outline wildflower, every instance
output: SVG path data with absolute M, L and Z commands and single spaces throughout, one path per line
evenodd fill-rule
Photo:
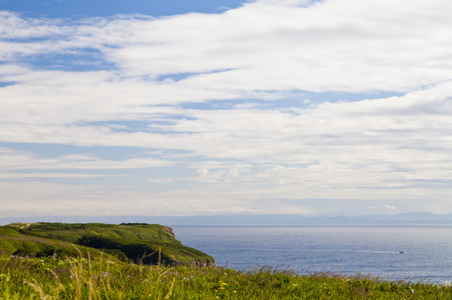
M 408 286 L 413 294 L 416 292 L 410 287 L 412 286 Z

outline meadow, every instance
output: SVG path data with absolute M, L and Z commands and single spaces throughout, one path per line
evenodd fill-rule
M 392 282 L 377 278 L 358 275 L 348 277 L 330 273 L 301 274 L 267 267 L 245 271 L 239 271 L 219 266 L 187 266 L 143 265 L 121 261 L 110 256 L 101 256 L 94 259 L 90 257 L 67 258 L 49 257 L 31 258 L 1 254 L 0 259 L 0 299 L 22 300 L 27 299 L 187 299 L 452 299 L 452 287 L 445 285 L 438 285 L 426 283 Z

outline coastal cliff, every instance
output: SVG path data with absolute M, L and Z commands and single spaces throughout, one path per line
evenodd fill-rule
M 139 264 L 188 265 L 215 266 L 214 258 L 198 250 L 183 245 L 176 238 L 172 228 L 156 224 L 134 223 L 124 223 L 119 225 L 95 223 L 77 224 L 55 223 L 17 223 L 0 227 L 0 250 L 5 253 L 11 255 L 35 257 L 49 256 L 68 257 L 77 257 L 89 254 L 92 257 L 99 257 L 105 255 L 124 261 L 129 261 Z

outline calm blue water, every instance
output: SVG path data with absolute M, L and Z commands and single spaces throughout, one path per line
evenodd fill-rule
M 415 282 L 423 282 L 440 283 L 452 281 L 452 226 L 429 226 L 425 227 L 411 226 L 402 227 L 376 226 L 357 227 L 352 226 L 173 226 L 176 236 L 184 245 L 198 249 L 214 257 L 218 265 L 240 270 L 250 269 L 261 266 L 270 266 L 297 271 L 302 274 L 318 271 L 327 271 L 350 275 L 358 273 L 380 276 L 390 280 L 407 280 Z M 407 254 L 399 254 L 402 250 Z

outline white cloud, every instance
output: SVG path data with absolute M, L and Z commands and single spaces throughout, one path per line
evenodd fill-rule
M 123 74 L 154 77 L 162 74 L 222 71 L 188 78 L 183 85 L 199 88 L 210 86 L 217 90 L 261 90 L 294 89 L 317 91 L 328 90 L 362 91 L 377 90 L 404 91 L 451 78 L 449 70 L 451 63 L 451 38 L 448 32 L 452 22 L 447 14 L 452 5 L 449 1 L 443 0 L 425 2 L 385 1 L 328 0 L 304 7 L 305 1 L 258 1 L 218 14 L 189 14 L 157 19 L 143 18 L 92 19 L 84 24 L 80 23 L 59 27 L 44 21 L 25 20 L 10 14 L 8 19 L 12 19 L 25 33 L 17 36 L 29 37 L 34 33 L 27 30 L 35 27 L 33 22 L 43 23 L 45 28 L 34 34 L 40 36 L 48 36 L 50 40 L 39 43 L 27 43 L 23 50 L 30 49 L 30 54 L 39 51 L 72 51 L 89 47 L 100 50 L 108 60 L 116 64 Z M 59 39 L 55 37 L 54 33 L 67 33 Z
M 55 158 L 43 158 L 37 157 L 27 152 L 18 152 L 0 148 L 0 169 L 5 170 L 43 170 L 52 169 L 59 170 L 63 169 L 76 170 L 84 169 L 85 170 L 102 170 L 139 169 L 161 167 L 170 166 L 178 162 L 171 162 L 166 160 L 147 158 L 131 158 L 126 160 L 120 161 L 107 160 L 89 155 L 68 155 Z M 28 176 L 32 176 L 30 173 Z
M 0 188 L 2 192 L 2 214 L 11 216 L 52 215 L 81 215 L 85 216 L 112 215 L 185 215 L 231 213 L 254 213 L 258 212 L 271 213 L 281 212 L 286 213 L 307 213 L 313 211 L 296 204 L 285 207 L 280 207 L 280 202 L 275 200 L 267 200 L 265 206 L 250 193 L 237 193 L 233 191 L 222 194 L 215 187 L 203 190 L 190 188 L 182 190 L 173 190 L 162 192 L 150 189 L 139 189 L 126 186 L 113 186 L 57 184 L 37 181 L 6 182 L 0 181 Z
M 371 206 L 368 208 L 374 210 L 382 208 L 385 209 L 394 210 L 398 209 L 394 206 L 388 205 L 383 205 L 381 206 Z
M 137 147 L 152 149 L 150 157 L 133 157 L 115 161 L 88 154 L 45 158 L 25 152 L 0 149 L 0 162 L 3 199 L 17 198 L 26 208 L 39 209 L 35 201 L 53 203 L 50 199 L 65 199 L 55 213 L 64 211 L 64 205 L 85 197 L 89 201 L 98 201 L 92 213 L 97 213 L 110 201 L 119 208 L 129 199 L 136 199 L 137 206 L 150 208 L 157 203 L 169 202 L 154 214 L 237 212 L 325 212 L 324 207 L 304 206 L 303 201 L 315 199 L 387 200 L 395 204 L 371 207 L 407 209 L 409 201 L 418 209 L 428 209 L 421 199 L 435 199 L 435 209 L 452 210 L 448 200 L 452 178 L 451 138 L 452 134 L 452 38 L 450 34 L 452 2 L 444 0 L 420 1 L 388 1 L 329 0 L 318 2 L 260 0 L 217 14 L 188 14 L 155 19 L 143 15 L 85 19 L 77 22 L 31 19 L 7 12 L 0 12 L 0 59 L 6 62 L 0 68 L 0 122 L 0 141 L 8 143 L 44 143 L 82 146 Z M 191 169 L 192 177 L 169 171 L 159 178 L 147 178 L 148 187 L 138 190 L 123 185 L 113 192 L 101 186 L 44 184 L 41 179 L 58 177 L 87 179 L 96 176 L 83 171 L 66 174 L 55 170 L 110 170 L 110 175 L 121 175 L 124 169 L 171 168 Z M 353 102 L 318 100 L 310 92 L 401 92 L 405 95 Z M 51 60 L 58 55 L 67 55 L 67 66 L 55 67 Z M 69 66 L 79 60 L 91 69 L 77 72 Z M 36 175 L 20 173 L 26 169 L 37 169 Z M 24 191 L 17 192 L 18 182 L 24 183 Z M 143 123 L 143 127 L 128 125 L 130 121 Z M 38 64 L 46 54 L 48 59 L 44 65 Z M 166 150 L 179 150 L 177 154 L 168 154 Z M 131 213 L 141 210 L 126 209 Z
M 185 72 L 192 73 L 225 70 L 214 74 L 205 74 L 188 78 L 186 84 L 199 87 L 212 86 L 218 88 L 238 90 L 257 90 L 296 89 L 316 91 L 329 90 L 363 91 L 370 90 L 392 90 L 405 91 L 424 85 L 451 78 L 448 69 L 451 61 L 450 36 L 446 34 L 451 22 L 446 13 L 452 4 L 446 1 L 436 1 L 425 3 L 382 1 L 378 3 L 367 1 L 323 1 L 309 7 L 295 7 L 291 4 L 271 1 L 258 1 L 218 15 L 191 14 L 149 21 L 139 21 L 121 20 L 120 26 L 115 22 L 102 28 L 109 33 L 109 40 L 116 36 L 128 36 L 116 43 L 121 47 L 106 50 L 108 59 L 116 63 L 129 74 L 140 75 L 153 75 Z
M 13 173 L 7 172 L 9 173 L 0 173 L 0 180 L 5 179 L 9 180 L 28 179 L 63 179 L 61 178 L 68 179 L 78 179 L 97 178 L 101 177 L 120 176 L 125 176 L 123 175 L 102 175 L 84 174 L 80 174 L 74 173 L 70 174 L 64 173 Z
M 61 35 L 66 34 L 69 27 L 61 26 L 63 21 L 59 20 L 41 19 L 24 18 L 14 13 L 6 11 L 0 11 L 0 38 L 5 39 L 12 39 L 14 40 L 26 38 L 31 38 L 46 37 L 52 35 Z

